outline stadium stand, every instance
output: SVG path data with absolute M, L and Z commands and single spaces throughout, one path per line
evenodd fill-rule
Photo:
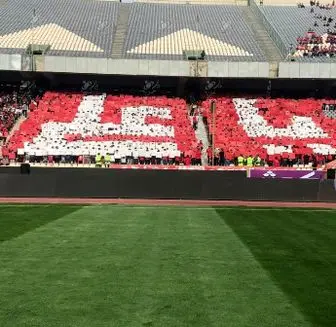
M 22 0 L 17 1 L 9 0 L 0 12 L 0 52 L 25 54 L 30 44 L 51 46 L 46 54 L 60 56 L 113 57 L 180 60 L 184 58 L 183 51 L 204 50 L 208 60 L 257 61 L 265 61 L 265 56 L 258 44 L 250 27 L 244 19 L 241 7 L 229 5 L 194 5 L 123 3 L 100 1 L 64 0 L 51 1 L 33 0 L 28 3 Z
M 26 113 L 31 99 L 29 95 L 26 91 L 11 85 L 5 85 L 1 84 L 0 87 L 0 138 L 5 139 L 7 138 L 11 129 L 15 123 L 18 118 Z
M 23 0 L 15 1 L 9 0 L 0 11 L 0 45 L 1 53 L 24 53 L 29 44 L 37 44 L 50 45 L 49 55 L 54 55 L 104 57 L 109 57 L 112 49 L 112 42 L 115 31 L 115 24 L 118 13 L 119 3 L 100 1 L 62 0 L 53 1 L 51 0 L 33 0 L 28 2 Z
M 268 24 L 259 19 L 254 7 L 231 5 L 227 3 L 219 5 L 208 5 L 206 0 L 201 6 L 193 2 L 186 4 L 162 3 L 121 3 L 112 1 L 50 0 L 33 0 L 28 3 L 22 0 L 8 0 L 0 11 L 0 52 L 11 54 L 27 54 L 30 44 L 46 46 L 47 55 L 81 57 L 151 59 L 185 60 L 184 51 L 204 51 L 208 61 L 281 61 L 277 53 L 268 53 L 270 47 L 284 46 L 286 54 L 292 53 L 289 59 L 323 61 L 329 60 L 335 55 L 335 8 L 331 5 L 296 6 L 274 6 L 271 1 L 259 6 L 257 11 L 263 14 Z M 269 23 L 281 40 L 280 46 L 271 32 L 273 40 L 268 40 L 269 36 L 263 31 Z M 314 36 L 306 34 L 314 31 Z
M 227 159 L 234 160 L 240 156 L 245 157 L 258 155 L 264 160 L 271 162 L 275 160 L 287 159 L 296 162 L 304 156 L 317 156 L 321 162 L 326 159 L 331 160 L 336 153 L 336 120 L 323 113 L 323 104 L 331 102 L 327 100 L 317 100 L 313 99 L 295 100 L 290 99 L 238 98 L 225 97 L 216 99 L 216 116 L 215 127 L 213 123 L 213 117 L 209 109 L 212 99 L 207 100 L 202 104 L 211 134 L 215 134 L 215 147 L 223 148 Z
M 241 8 L 237 6 L 212 6 L 153 4 L 133 4 L 130 13 L 130 23 L 125 42 L 125 57 L 160 59 L 183 59 L 183 50 L 204 50 L 209 60 L 219 60 L 228 59 L 232 61 L 236 60 L 253 61 L 264 61 L 265 57 L 253 35 L 251 28 L 244 21 Z
M 8 153 L 15 153 L 22 148 L 24 152 L 31 156 L 38 157 L 55 156 L 59 158 L 63 156 L 82 156 L 111 155 L 111 162 L 125 162 L 130 158 L 138 160 L 172 160 L 179 162 L 182 152 L 184 157 L 195 158 L 192 151 L 196 151 L 198 144 L 187 113 L 185 101 L 180 99 L 172 99 L 164 97 L 146 97 L 93 95 L 71 94 L 52 92 L 47 92 L 36 107 L 30 112 L 29 117 L 20 127 L 10 140 L 7 147 Z
M 326 117 L 332 118 L 336 119 L 336 113 L 335 106 L 333 103 L 332 105 L 328 104 L 324 104 L 323 107 L 323 112 Z
M 97 154 L 109 159 L 107 163 L 201 165 L 203 143 L 195 132 L 195 120 L 189 117 L 186 102 L 182 99 L 159 96 L 144 97 L 125 95 L 116 96 L 103 94 L 87 95 L 80 93 L 46 92 L 40 101 L 31 103 L 28 117 L 13 134 L 3 149 L 3 155 L 13 159 L 22 160 L 22 154 L 28 155 L 31 162 L 67 163 L 76 162 L 95 163 Z M 231 165 L 239 163 L 239 158 L 260 158 L 261 164 L 289 166 L 300 164 L 311 166 L 314 162 L 321 165 L 336 158 L 336 103 L 327 99 L 304 99 L 300 100 L 284 99 L 215 97 L 202 102 L 201 111 L 209 131 L 209 135 L 215 135 L 214 165 Z M 210 110 L 210 104 L 213 99 L 216 103 L 215 127 Z M 208 164 L 212 165 L 212 147 L 207 148 Z
M 335 56 L 336 52 L 336 35 L 330 34 L 331 33 L 326 33 L 322 35 L 318 35 L 318 34 L 314 32 L 309 32 L 304 37 L 298 38 L 298 44 L 295 51 L 292 56 L 293 58 L 301 57 L 301 58 L 306 56 L 309 57 L 331 57 Z
M 276 31 L 287 48 L 290 55 L 288 59 L 304 60 L 305 61 L 309 60 L 320 61 L 330 60 L 333 56 L 335 52 L 335 38 L 334 34 L 336 29 L 335 20 L 336 14 L 336 10 L 333 6 L 328 9 L 322 8 L 315 6 L 302 8 L 289 6 L 259 6 L 259 8 Z
M 262 3 L 262 5 L 267 6 L 293 6 L 297 7 L 298 3 L 298 1 L 294 0 L 263 0 Z M 256 2 L 258 2 L 258 4 L 260 4 L 260 0 Z
M 247 0 L 168 0 L 136 0 L 133 2 L 144 3 L 161 3 L 180 4 L 195 4 L 200 5 L 200 4 L 204 5 L 209 4 L 233 5 L 247 5 Z
M 210 135 L 192 127 L 196 118 L 188 118 L 185 100 L 162 97 L 115 96 L 98 93 L 98 84 L 94 94 L 90 88 L 91 96 L 81 93 L 47 92 L 40 101 L 29 106 L 29 118 L 20 125 L 20 130 L 12 131 L 3 152 L 12 158 L 18 153 L 25 153 L 40 160 L 45 157 L 71 157 L 103 155 L 110 154 L 112 162 L 123 162 L 142 158 L 140 162 L 170 162 L 199 163 L 201 146 L 199 140 L 208 147 L 208 136 L 214 135 L 216 146 L 216 156 L 225 152 L 225 164 L 235 164 L 239 156 L 253 156 L 260 155 L 265 162 L 287 159 L 299 161 L 302 156 L 321 156 L 321 162 L 335 155 L 336 144 L 335 105 L 328 100 L 307 99 L 303 100 L 217 97 L 216 130 L 212 129 L 210 98 L 202 104 L 203 111 Z M 8 0 L 0 11 L 0 53 L 27 55 L 27 48 L 31 44 L 50 45 L 47 55 L 59 56 L 161 60 L 183 60 L 185 51 L 204 50 L 206 61 L 262 61 L 269 64 L 269 78 L 278 77 L 279 63 L 284 57 L 281 47 L 276 51 L 271 51 L 277 42 L 266 31 L 268 26 L 261 16 L 261 12 L 292 54 L 288 59 L 323 61 L 332 59 L 336 53 L 335 8 L 331 6 L 271 6 L 277 2 L 265 1 L 263 5 L 241 6 L 225 4 L 209 5 L 210 0 L 204 0 L 200 6 L 195 0 L 186 5 L 179 0 L 169 3 L 145 0 L 132 3 L 119 3 L 114 1 L 50 0 L 33 0 L 28 3 L 23 0 Z M 7 136 L 15 121 L 29 101 L 16 101 L 18 93 L 4 92 L 0 104 L 0 132 L 3 137 Z M 26 58 L 22 55 L 22 71 L 31 69 L 23 66 Z M 292 4 L 292 0 L 284 0 L 283 4 Z M 211 158 L 212 149 L 208 149 L 208 159 Z M 178 93 L 183 92 L 183 81 Z

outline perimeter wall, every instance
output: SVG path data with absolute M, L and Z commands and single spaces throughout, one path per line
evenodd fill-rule
M 163 199 L 234 200 L 305 201 L 323 201 L 336 202 L 336 193 L 333 181 L 327 181 L 291 179 L 248 179 L 244 171 L 183 171 L 104 169 L 72 168 L 31 168 L 31 175 L 21 175 L 19 167 L 0 168 L 0 197 L 67 197 L 100 198 L 130 198 Z

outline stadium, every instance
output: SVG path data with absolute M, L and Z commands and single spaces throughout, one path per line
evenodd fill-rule
M 0 0 L 0 327 L 128 327 L 132 326 L 163 327 L 336 327 L 336 81 L 336 9 L 334 1 L 298 3 L 292 0 Z

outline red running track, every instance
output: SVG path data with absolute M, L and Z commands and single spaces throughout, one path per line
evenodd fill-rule
M 80 204 L 84 205 L 101 204 L 113 204 L 134 205 L 157 206 L 201 206 L 205 207 L 210 206 L 219 206 L 228 207 L 232 206 L 253 207 L 268 207 L 291 208 L 308 208 L 331 209 L 336 209 L 336 203 L 308 202 L 283 202 L 261 201 L 231 201 L 209 200 L 166 200 L 144 199 L 113 199 L 91 198 L 0 198 L 0 203 L 13 204 Z

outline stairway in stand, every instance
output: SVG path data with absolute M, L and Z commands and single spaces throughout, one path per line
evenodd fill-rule
M 282 56 L 276 45 L 271 38 L 261 20 L 250 6 L 242 7 L 243 16 L 245 20 L 251 29 L 254 35 L 255 39 L 263 52 L 267 60 L 270 64 L 269 76 L 272 78 L 276 78 L 278 74 L 278 63 L 282 60 Z
M 202 141 L 203 146 L 202 157 L 202 164 L 203 166 L 208 165 L 207 154 L 207 150 L 209 146 L 209 142 L 207 130 L 205 125 L 203 121 L 203 117 L 204 116 L 200 115 L 198 117 L 197 129 L 195 131 L 195 135 L 198 141 Z M 192 125 L 193 123 L 193 116 L 190 116 L 190 119 Z M 199 112 L 197 107 L 195 110 L 195 112 Z
M 119 11 L 116 27 L 116 31 L 114 36 L 112 48 L 112 52 L 111 57 L 114 58 L 122 58 L 123 53 L 124 43 L 128 28 L 128 24 L 130 12 L 130 5 L 128 4 L 121 4 Z
M 9 132 L 9 133 L 6 139 L 5 144 L 7 144 L 15 132 L 15 131 L 19 130 L 19 129 L 21 125 L 26 119 L 24 116 L 20 116 L 15 123 Z

